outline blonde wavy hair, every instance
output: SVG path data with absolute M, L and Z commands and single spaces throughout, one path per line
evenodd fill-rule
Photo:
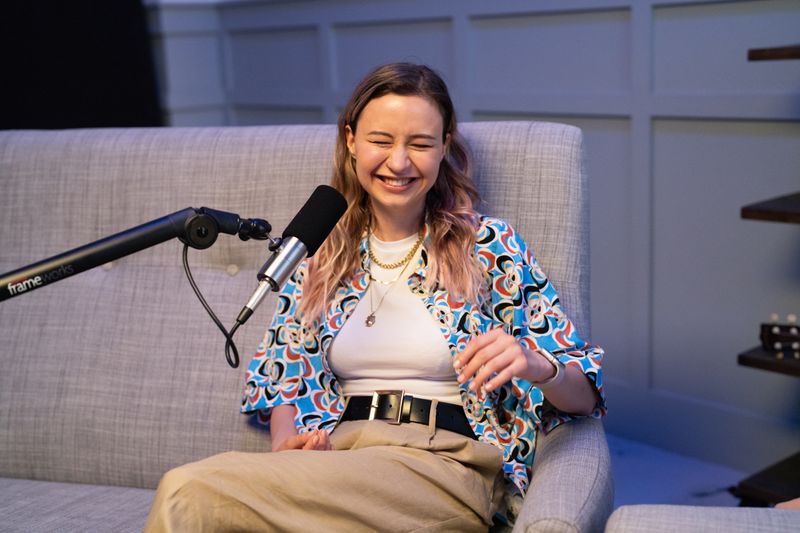
M 359 246 L 372 219 L 371 206 L 368 195 L 361 186 L 356 175 L 355 164 L 346 144 L 348 126 L 355 133 L 361 112 L 371 100 L 389 94 L 424 97 L 434 103 L 443 117 L 443 141 L 450 134 L 450 142 L 440 167 L 436 182 L 426 196 L 426 206 L 428 271 L 425 285 L 430 291 L 439 284 L 457 297 L 476 302 L 482 293 L 483 273 L 473 253 L 476 237 L 480 196 L 470 176 L 470 158 L 466 145 L 458 133 L 454 108 L 446 85 L 439 75 L 427 66 L 408 63 L 395 63 L 379 67 L 368 74 L 356 88 L 339 116 L 338 131 L 331 185 L 344 195 L 349 207 L 332 232 L 309 263 L 309 270 L 299 305 L 299 313 L 306 324 L 320 318 L 327 304 L 333 297 L 337 288 L 355 275 L 360 267 Z

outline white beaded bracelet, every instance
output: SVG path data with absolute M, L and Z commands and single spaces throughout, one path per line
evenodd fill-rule
M 532 382 L 533 385 L 540 388 L 543 387 L 552 387 L 557 385 L 564 379 L 565 373 L 564 364 L 548 351 L 539 347 L 538 352 L 548 360 L 552 364 L 555 369 L 555 374 L 546 380 L 538 382 Z

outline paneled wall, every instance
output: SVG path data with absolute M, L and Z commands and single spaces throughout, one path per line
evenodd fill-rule
M 441 72 L 451 87 L 461 120 L 547 119 L 574 124 L 585 130 L 591 195 L 592 337 L 608 351 L 605 369 L 610 408 L 606 428 L 615 433 L 746 470 L 758 469 L 800 448 L 800 379 L 737 366 L 736 354 L 758 344 L 758 324 L 772 313 L 800 312 L 800 226 L 740 220 L 740 206 L 800 189 L 800 61 L 747 62 L 747 49 L 800 43 L 800 2 L 793 0 L 705 2 L 636 0 L 444 1 L 387 0 L 265 1 L 163 4 L 151 6 L 154 38 L 161 61 L 164 100 L 172 125 L 306 123 L 333 122 L 354 84 L 369 68 L 387 61 L 408 60 L 428 63 Z

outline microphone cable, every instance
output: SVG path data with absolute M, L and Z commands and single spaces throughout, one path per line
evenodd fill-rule
M 285 229 L 281 239 L 272 239 L 269 235 L 269 225 L 266 221 L 256 226 L 259 236 L 251 235 L 249 231 L 243 235 L 241 225 L 238 232 L 241 239 L 256 238 L 270 241 L 269 249 L 274 254 L 258 274 L 259 286 L 236 320 L 236 323 L 229 332 L 217 317 L 202 295 L 193 278 L 188 262 L 188 241 L 184 242 L 183 257 L 184 270 L 195 294 L 214 322 L 226 338 L 225 351 L 226 360 L 233 369 L 239 366 L 239 354 L 232 335 L 252 314 L 265 295 L 268 286 L 276 291 L 294 271 L 302 260 L 313 255 L 333 229 L 347 209 L 348 205 L 344 197 L 333 187 L 326 185 L 319 185 Z M 210 246 L 210 243 L 204 243 L 201 249 Z M 282 252 L 276 253 L 280 246 Z
M 211 318 L 226 338 L 225 349 L 225 354 L 228 364 L 233 368 L 238 368 L 239 364 L 239 353 L 232 336 L 241 324 L 239 321 L 228 331 L 213 311 L 203 296 L 192 275 L 188 262 L 188 251 L 189 245 L 184 242 L 183 252 L 182 256 L 184 269 L 189 282 L 195 294 Z

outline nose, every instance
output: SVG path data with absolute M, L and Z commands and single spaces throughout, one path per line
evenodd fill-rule
M 387 161 L 387 168 L 397 175 L 402 174 L 411 164 L 407 149 L 403 144 L 397 144 L 392 150 Z

